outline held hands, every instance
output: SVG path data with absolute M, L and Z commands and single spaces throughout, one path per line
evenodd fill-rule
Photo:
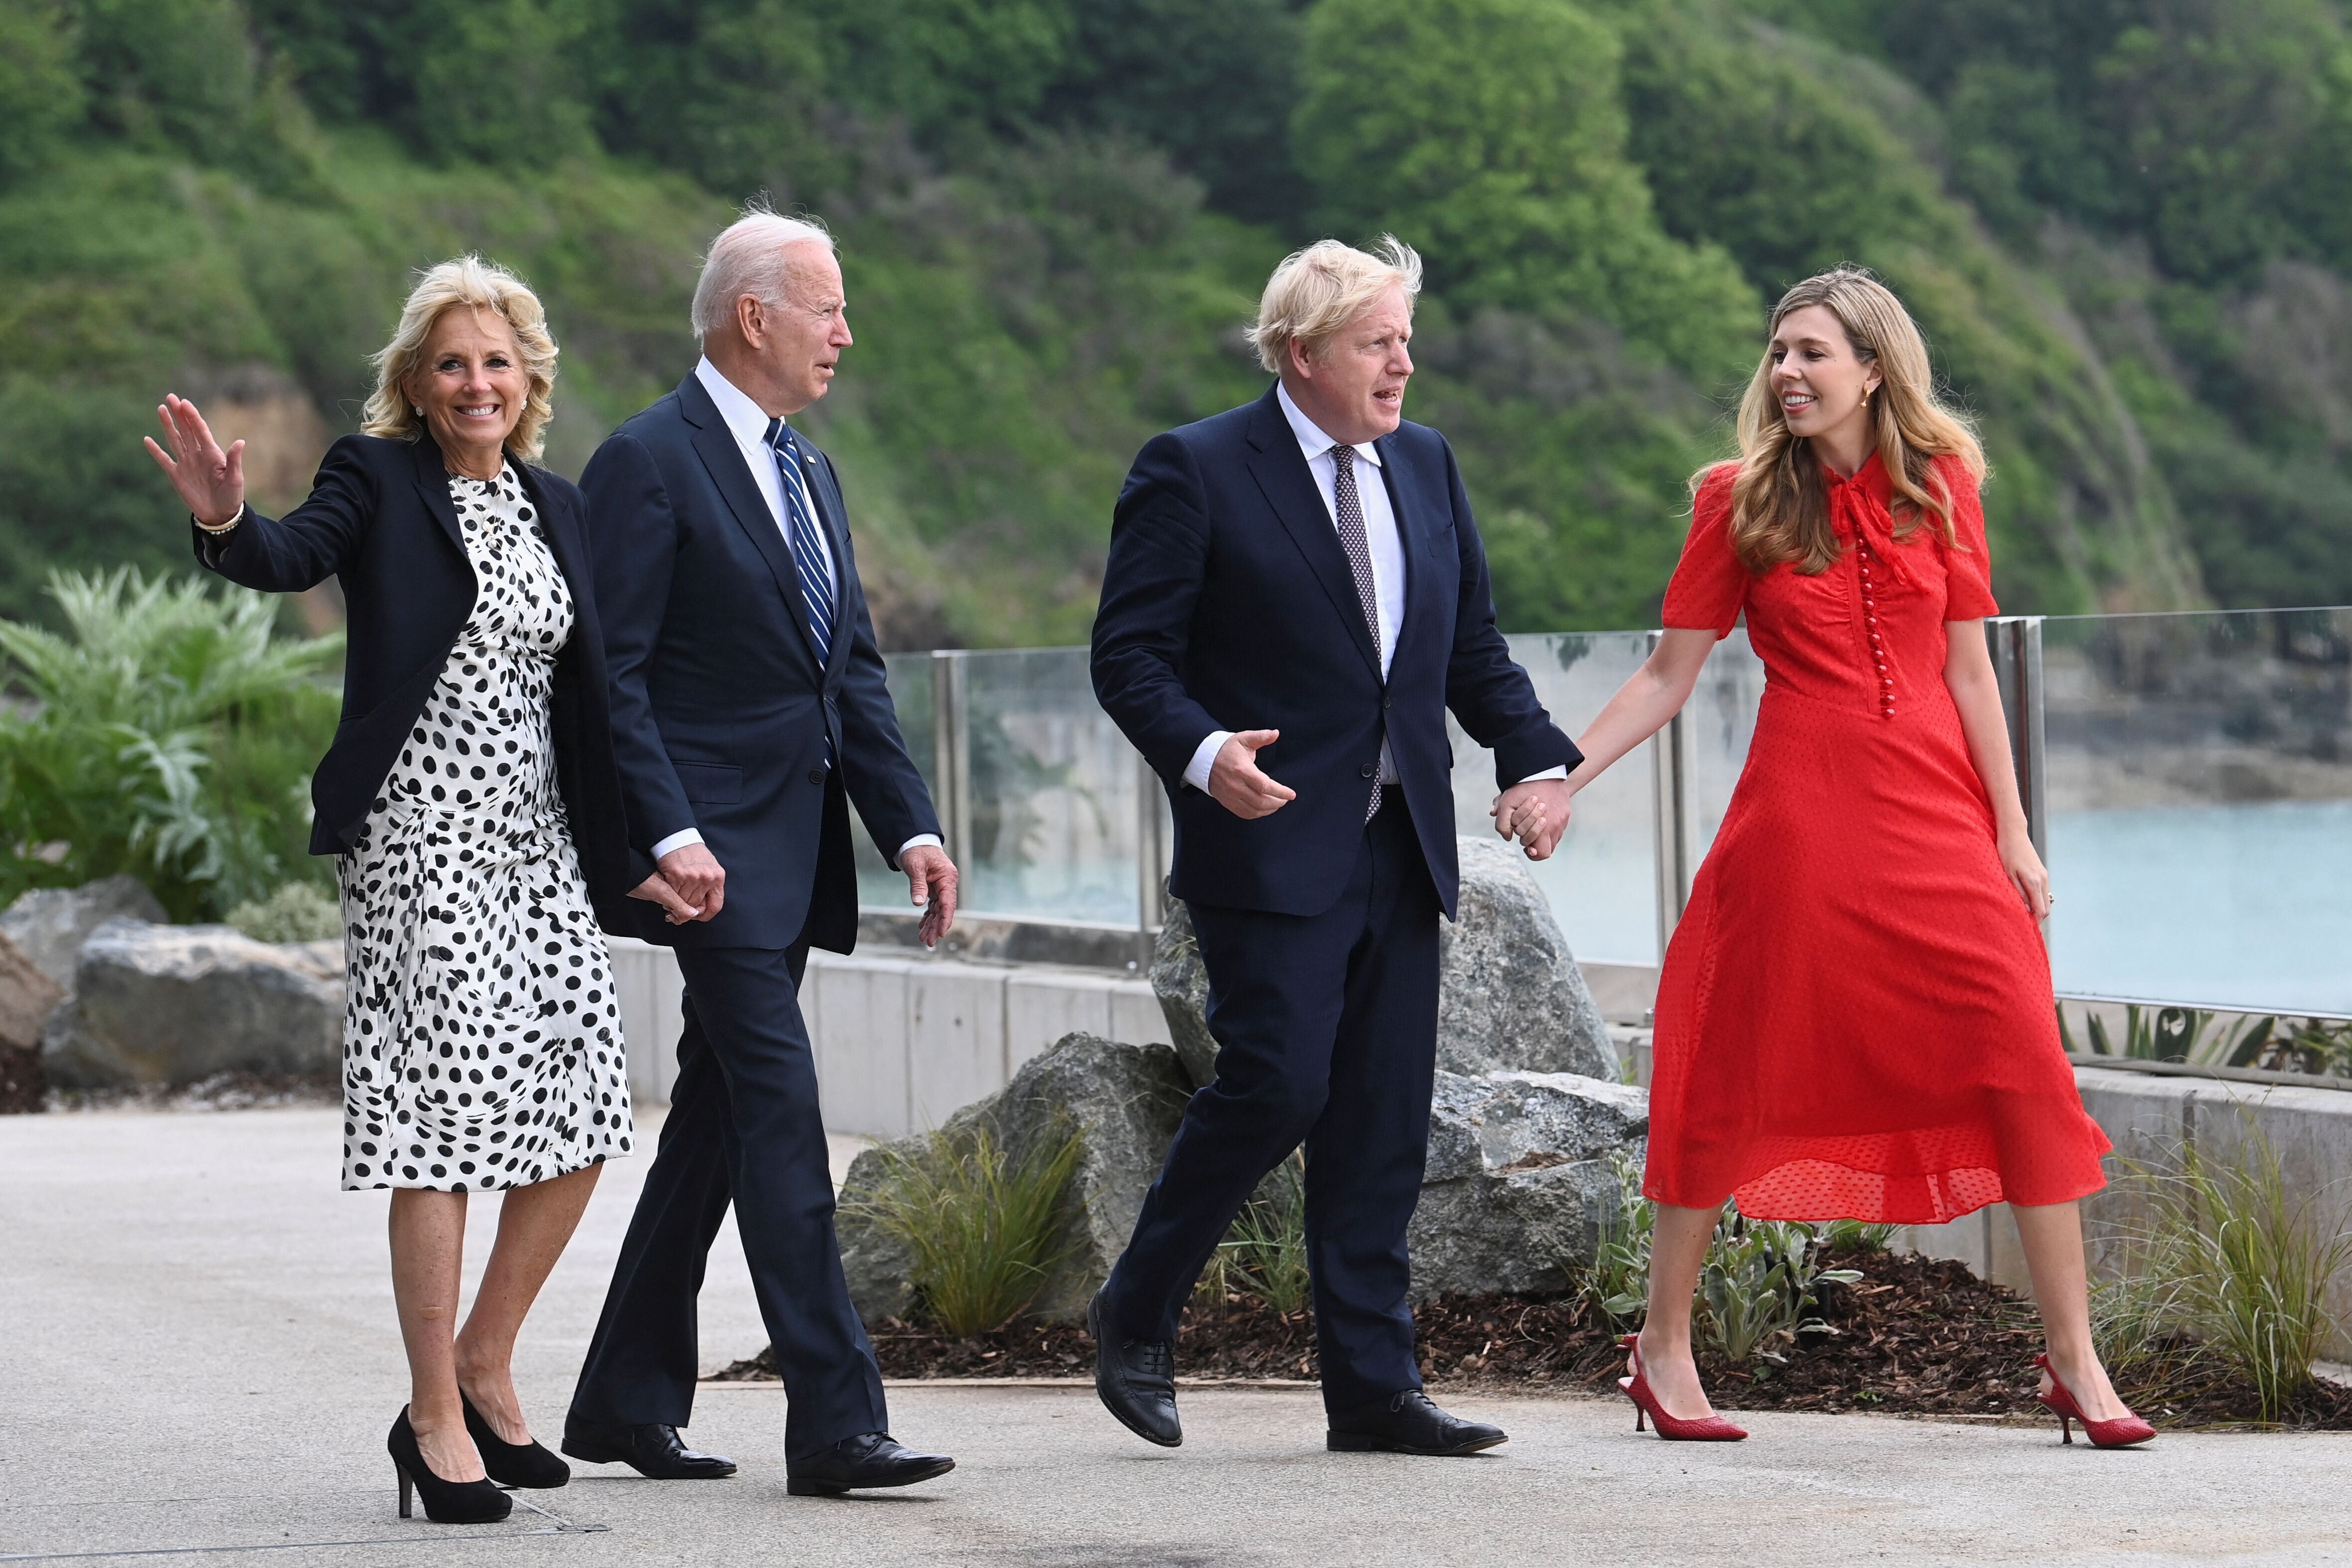
M 686 902 L 659 873 L 656 873 L 629 892 L 629 897 L 656 903 L 663 907 L 667 922 L 673 925 L 681 925 L 698 917 L 698 910 Z
M 667 922 L 674 925 L 710 920 L 723 909 L 726 872 L 705 844 L 688 843 L 673 850 L 658 862 L 658 874 L 634 891 L 631 896 L 648 897 L 664 906 Z M 671 891 L 675 903 L 648 889 L 656 882 L 665 883 Z
M 151 436 L 143 444 L 194 517 L 201 523 L 217 528 L 238 516 L 246 498 L 242 457 L 246 443 L 240 439 L 223 451 L 194 403 L 169 393 L 157 412 L 171 446 L 170 455 Z
M 931 947 L 950 929 L 957 904 L 960 873 L 945 852 L 938 847 L 923 843 L 902 852 L 899 867 L 908 876 L 911 904 L 926 908 L 918 932 L 925 946 Z
M 1506 840 L 1517 837 L 1529 861 L 1548 860 L 1569 826 L 1571 811 L 1571 794 L 1564 779 L 1522 780 L 1497 796 L 1491 811 L 1498 835 Z
M 1255 730 L 1234 733 L 1223 744 L 1213 763 L 1208 784 L 1208 793 L 1230 811 L 1246 821 L 1267 816 L 1295 798 L 1296 792 L 1260 771 L 1255 762 L 1255 752 L 1278 739 L 1278 730 Z
M 2048 919 L 2054 896 L 2051 892 L 2048 873 L 2025 829 L 2021 824 L 2000 831 L 1998 839 L 1998 851 L 2004 871 L 2037 922 Z

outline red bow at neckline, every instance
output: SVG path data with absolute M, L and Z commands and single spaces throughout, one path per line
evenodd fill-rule
M 1833 529 L 1841 538 L 1867 542 L 1888 578 L 1907 587 L 1917 586 L 1917 578 L 1906 559 L 1910 552 L 1906 543 L 1896 539 L 1888 502 L 1893 491 L 1879 455 L 1875 453 L 1850 477 L 1842 478 L 1825 465 L 1822 470 Z

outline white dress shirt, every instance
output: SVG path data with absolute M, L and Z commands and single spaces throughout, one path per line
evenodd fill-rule
M 727 380 L 706 357 L 700 360 L 694 374 L 712 399 L 741 452 L 746 464 L 790 552 L 793 547 L 782 484 L 783 470 L 790 466 L 766 438 L 771 418 L 754 401 Z M 651 852 L 656 862 L 677 848 L 704 841 L 698 829 L 688 828 L 657 841 Z M 789 476 L 806 516 L 814 523 L 820 518 L 804 476 L 795 472 Z M 820 523 L 814 529 L 829 577 L 838 583 L 838 564 L 832 551 L 827 529 Z M 940 845 L 941 840 L 935 834 L 919 834 L 900 847 L 900 854 L 918 845 Z M 796 614 L 803 612 L 796 597 L 793 607 Z M 836 627 L 836 637 L 846 629 Z
M 1374 443 L 1360 443 L 1352 446 L 1357 457 L 1355 476 L 1373 580 L 1381 672 L 1384 683 L 1390 674 L 1405 607 L 1406 570 L 1401 533 L 1382 472 L 1381 457 Z M 1293 400 L 1286 386 L 1277 384 L 1276 400 L 1298 443 L 1333 526 L 1337 528 L 1335 441 L 1315 425 Z M 1183 774 L 1184 781 L 1205 793 L 1216 755 L 1234 732 L 1219 729 L 1208 735 L 1196 749 Z M 1395 786 L 1399 778 L 1385 735 L 1379 758 L 1382 786 Z M 1565 778 L 1565 768 L 1556 768 L 1529 776 L 1536 779 Z

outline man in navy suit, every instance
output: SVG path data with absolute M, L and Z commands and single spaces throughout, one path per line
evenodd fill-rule
M 849 804 L 908 878 L 928 944 L 950 928 L 958 885 L 930 800 L 898 730 L 853 556 L 843 498 L 830 461 L 786 420 L 824 395 L 850 334 L 832 240 L 818 225 L 754 210 L 715 241 L 692 305 L 704 358 L 680 386 L 614 432 L 583 474 L 629 838 L 692 910 L 687 918 L 644 904 L 636 935 L 675 948 L 687 991 L 673 1102 L 567 1419 L 564 1452 L 672 1479 L 732 1474 L 732 1461 L 685 1448 L 676 1429 L 688 1422 L 697 1372 L 696 1303 L 708 1249 L 730 1201 L 787 1396 L 787 1490 L 808 1495 L 917 1482 L 952 1469 L 950 1458 L 906 1450 L 890 1438 L 875 1354 L 847 1295 L 834 1227 L 834 1196 L 810 1043 L 796 996 L 810 946 L 849 952 L 858 925 Z
M 1423 1175 L 1433 1081 L 1440 915 L 1453 915 L 1458 882 L 1446 709 L 1496 758 L 1496 826 L 1544 859 L 1566 827 L 1575 747 L 1551 722 L 1496 629 L 1486 560 L 1452 450 L 1437 432 L 1401 420 L 1420 258 L 1391 237 L 1378 256 L 1328 240 L 1286 258 L 1269 281 L 1251 338 L 1278 383 L 1255 402 L 1155 438 L 1139 455 L 1118 501 L 1092 652 L 1097 695 L 1169 788 L 1176 831 L 1171 892 L 1187 902 L 1209 980 L 1208 1024 L 1219 1045 L 1215 1080 L 1193 1097 L 1123 1255 L 1089 1309 L 1102 1400 L 1134 1432 L 1165 1447 L 1181 1441 L 1172 1387 L 1174 1332 L 1200 1270 L 1263 1175 L 1305 1143 L 1306 1232 L 1330 1448 L 1464 1455 L 1506 1440 L 1498 1427 L 1452 1417 L 1425 1397 L 1416 1366 L 1405 1235 Z

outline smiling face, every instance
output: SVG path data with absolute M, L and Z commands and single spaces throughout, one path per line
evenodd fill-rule
M 1372 305 L 1312 350 L 1295 341 L 1288 345 L 1283 380 L 1296 402 L 1315 424 L 1337 442 L 1357 445 L 1393 432 L 1401 422 L 1403 392 L 1415 369 L 1407 348 L 1412 333 L 1411 300 L 1402 286 L 1392 285 Z
M 1832 447 L 1868 446 L 1868 418 L 1864 394 L 1874 392 L 1883 378 L 1875 362 L 1860 357 L 1837 315 L 1825 305 L 1812 305 L 1792 311 L 1780 321 L 1769 348 L 1772 391 L 1790 434 Z
M 488 309 L 460 306 L 445 310 L 434 324 L 415 367 L 403 385 L 411 403 L 421 408 L 426 423 L 448 464 L 476 477 L 495 477 L 509 436 L 523 417 L 530 382 L 511 328 L 502 317 Z

